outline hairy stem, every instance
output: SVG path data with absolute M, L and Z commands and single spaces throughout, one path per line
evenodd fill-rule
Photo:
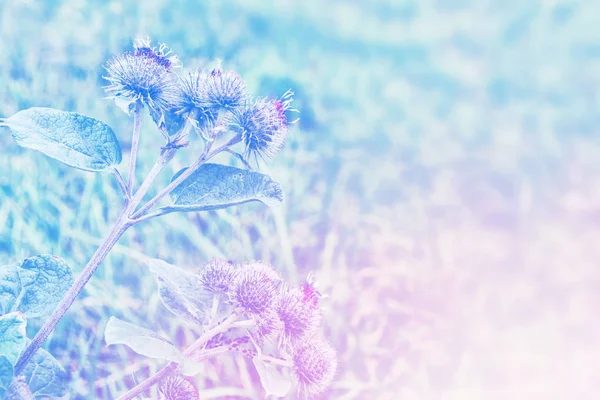
M 268 362 L 272 364 L 290 368 L 293 367 L 293 363 L 290 361 L 277 358 L 263 355 L 259 358 L 263 361 L 264 361 Z
M 19 358 L 14 368 L 14 376 L 19 376 L 26 365 L 51 333 L 90 279 L 100 264 L 126 230 L 131 226 L 125 214 L 123 212 L 104 241 L 96 251 L 73 285 L 66 294 L 50 317 L 49 317 Z
M 199 352 L 212 337 L 231 328 L 234 323 L 239 317 L 238 313 L 234 312 L 231 316 L 220 324 L 206 332 L 191 345 L 185 352 L 185 356 L 191 357 L 198 362 L 207 358 L 227 352 L 229 348 L 224 346 Z M 145 380 L 124 394 L 117 398 L 117 400 L 131 400 L 176 371 L 178 364 L 173 361 L 166 366 L 154 375 Z
M 113 176 L 115 177 L 121 191 L 124 197 L 126 202 L 130 201 L 131 197 L 128 193 L 127 188 L 127 184 L 125 180 L 119 170 L 115 167 L 112 171 Z
M 143 206 L 134 214 L 132 216 L 133 219 L 138 219 L 159 202 L 163 198 L 169 194 L 178 186 L 190 176 L 202 165 L 217 154 L 227 149 L 232 145 L 237 143 L 242 139 L 238 135 L 220 147 L 211 152 L 212 142 L 208 142 L 202 155 L 180 175 Z
M 73 285 L 65 295 L 55 310 L 50 316 L 28 346 L 23 352 L 17 361 L 14 368 L 14 377 L 19 376 L 22 372 L 24 368 L 51 333 L 90 279 L 104 259 L 127 229 L 140 221 L 132 221 L 128 216 L 133 212 L 159 173 L 172 158 L 176 149 L 170 148 L 164 149 L 154 166 L 132 199 L 125 206 L 118 219 L 105 239 L 82 271 Z
M 140 100 L 135 103 L 134 117 L 132 139 L 129 168 L 128 173 L 128 177 L 127 192 L 129 197 L 131 197 L 135 180 L 135 174 L 139 141 L 140 132 L 141 128 L 142 106 Z
M 142 184 L 134 196 L 132 200 L 133 207 L 129 207 L 128 217 L 134 213 L 137 206 L 141 201 L 147 192 L 158 175 L 173 157 L 177 149 L 175 148 L 163 148 L 161 155 L 157 160 L 148 174 L 147 178 Z
M 117 398 L 117 400 L 128 400 L 132 399 L 136 397 L 151 387 L 159 382 L 163 379 L 167 377 L 177 369 L 178 363 L 171 362 L 154 375 L 145 380 L 137 385 L 133 388 L 124 394 Z
M 154 197 L 138 210 L 138 211 L 131 217 L 135 219 L 141 216 L 155 205 L 164 197 L 169 194 L 172 190 L 180 184 L 198 169 L 205 161 L 204 157 L 200 157 L 187 169 L 176 179 L 164 188 Z
M 196 352 L 202 348 L 203 348 L 206 343 L 217 334 L 224 332 L 231 328 L 234 322 L 238 320 L 239 316 L 238 312 L 234 312 L 231 316 L 213 328 L 207 331 L 190 346 L 187 349 L 184 354 L 187 356 L 192 356 Z

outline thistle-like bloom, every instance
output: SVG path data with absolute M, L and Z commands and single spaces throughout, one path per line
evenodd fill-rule
M 229 293 L 229 298 L 232 304 L 243 309 L 247 314 L 254 315 L 261 314 L 268 310 L 273 304 L 275 300 L 280 277 L 271 267 L 256 262 L 245 265 L 241 268 L 233 284 Z
M 175 77 L 171 72 L 172 68 L 180 66 L 178 59 L 163 43 L 157 47 L 151 47 L 150 38 L 137 38 L 134 42 L 134 50 L 112 58 L 105 67 L 108 75 L 104 77 L 110 83 L 104 90 L 113 98 L 125 101 L 130 104 L 138 101 L 156 111 L 161 112 L 168 109 L 171 103 L 175 100 L 177 92 L 175 82 Z
M 307 396 L 313 396 L 323 392 L 332 382 L 336 372 L 337 366 L 336 352 L 329 344 L 321 339 L 316 338 L 305 342 L 293 352 L 293 368 L 299 384 L 299 389 Z
M 253 100 L 248 100 L 238 109 L 233 110 L 231 115 L 228 119 L 230 127 L 240 133 L 245 147 L 244 156 L 248 161 L 251 158 L 257 159 L 258 157 L 271 159 L 278 153 L 285 142 L 288 132 L 288 128 L 291 123 L 287 120 L 286 113 L 289 109 L 293 111 L 290 104 L 293 100 L 293 92 L 288 91 L 279 99 L 275 100 L 264 98 L 260 98 Z
M 287 344 L 291 344 L 295 343 L 299 340 L 303 340 L 308 336 L 313 335 L 319 327 L 321 322 L 321 314 L 317 304 L 313 301 L 312 297 L 307 297 L 304 286 L 298 287 L 284 286 L 281 291 L 276 306 L 277 313 L 283 325 L 283 338 Z
M 229 110 L 239 106 L 244 102 L 247 96 L 246 85 L 240 76 L 234 71 L 225 71 L 218 67 L 208 72 L 200 69 L 191 72 L 182 80 L 180 97 L 176 103 L 180 113 L 189 112 L 195 109 L 198 110 L 201 115 L 211 113 L 216 116 L 220 110 Z
M 161 395 L 161 400 L 188 400 L 199 399 L 199 394 L 193 383 L 187 378 L 181 375 L 171 375 L 162 381 L 159 387 L 159 391 Z
M 267 342 L 276 341 L 280 336 L 283 331 L 284 326 L 276 311 L 270 308 L 260 314 L 255 314 L 251 317 L 255 324 L 254 331 L 256 335 L 256 338 L 260 344 Z
M 198 279 L 202 287 L 211 292 L 217 294 L 227 294 L 231 288 L 237 274 L 237 269 L 233 266 L 233 262 L 229 260 L 213 260 L 206 264 L 199 273 Z

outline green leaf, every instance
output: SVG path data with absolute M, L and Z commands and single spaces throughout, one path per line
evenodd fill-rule
M 177 362 L 183 361 L 183 354 L 166 339 L 152 331 L 124 321 L 112 316 L 109 320 L 105 330 L 105 340 L 107 345 L 118 344 L 125 344 L 137 353 L 151 358 L 167 360 Z
M 5 356 L 12 365 L 14 365 L 22 351 L 24 350 L 27 344 L 26 331 L 26 320 L 21 312 L 14 312 L 0 316 L 0 356 Z
M 285 397 L 288 393 L 292 385 L 291 379 L 278 370 L 277 367 L 269 363 L 264 362 L 259 356 L 253 357 L 253 362 L 258 373 L 263 387 L 266 392 L 265 398 L 272 395 L 276 397 Z
M 271 206 L 279 205 L 283 200 L 283 191 L 280 184 L 271 179 L 268 175 L 229 166 L 208 163 L 201 166 L 170 193 L 174 205 L 161 209 L 169 212 L 178 211 L 201 211 L 221 209 L 254 201 L 259 201 Z M 178 172 L 171 180 L 176 179 L 185 169 Z
M 194 324 L 203 325 L 208 314 L 211 310 L 212 300 L 212 294 L 200 286 L 198 279 L 196 275 L 174 265 L 158 259 L 152 259 L 148 261 L 148 265 L 151 271 L 156 274 L 159 290 L 159 296 L 165 307 L 175 314 Z
M 46 316 L 52 313 L 64 295 L 72 285 L 74 280 L 71 268 L 60 258 L 50 255 L 41 255 L 28 258 L 21 262 L 0 266 L 0 314 L 16 311 L 20 311 L 28 318 Z
M 68 378 L 66 372 L 59 363 L 50 353 L 43 349 L 39 349 L 35 354 L 30 362 L 26 366 L 22 374 L 25 378 L 25 381 L 28 385 L 31 392 L 34 396 L 44 396 L 61 397 L 67 394 L 68 388 Z
M 13 365 L 6 356 L 1 355 L 0 358 L 0 396 L 4 395 L 4 394 L 9 387 L 13 378 L 14 374 Z
M 21 146 L 42 152 L 48 156 L 75 168 L 95 172 L 108 170 L 119 164 L 122 158 L 121 149 L 116 136 L 111 128 L 101 121 L 77 113 L 58 110 L 49 108 L 35 107 L 18 112 L 10 117 L 0 121 L 0 126 L 5 126 L 9 128 L 16 143 Z

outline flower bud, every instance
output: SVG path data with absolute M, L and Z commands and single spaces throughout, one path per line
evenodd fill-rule
M 162 381 L 159 387 L 159 392 L 161 396 L 161 400 L 190 400 L 199 399 L 199 394 L 196 388 L 189 378 L 187 378 L 179 374 L 169 376 Z
M 185 112 L 189 112 L 195 109 L 200 110 L 200 114 L 212 113 L 216 116 L 220 110 L 229 110 L 239 106 L 244 102 L 247 96 L 246 88 L 246 84 L 236 72 L 232 71 L 225 71 L 218 67 L 208 72 L 202 69 L 198 69 L 189 73 L 182 81 L 180 98 L 177 105 L 181 113 Z
M 211 292 L 217 294 L 224 294 L 228 293 L 236 277 L 238 270 L 233 266 L 233 262 L 229 260 L 224 260 L 216 259 L 218 260 L 213 260 L 206 264 L 199 273 L 198 278 L 202 287 Z
M 299 287 L 284 286 L 280 293 L 276 307 L 277 313 L 283 325 L 283 337 L 287 343 L 293 343 L 298 340 L 302 340 L 311 335 L 317 330 L 321 322 L 321 315 L 318 307 L 313 303 L 312 298 L 308 298 L 303 290 Z
M 174 54 L 162 43 L 158 48 L 150 46 L 150 38 L 137 38 L 134 42 L 134 50 L 112 58 L 105 67 L 108 75 L 104 77 L 109 83 L 104 89 L 113 99 L 128 102 L 128 106 L 138 101 L 157 112 L 167 110 L 176 97 L 175 77 L 171 72 L 172 68 L 181 65 Z
M 263 264 L 255 262 L 244 266 L 240 269 L 229 293 L 230 300 L 236 307 L 240 307 L 249 314 L 260 314 L 264 312 L 272 306 L 276 297 L 277 289 L 280 278 L 278 274 L 270 267 Z
M 304 342 L 301 346 L 295 349 L 293 356 L 294 371 L 299 384 L 299 388 L 306 396 L 314 396 L 326 390 L 332 382 L 336 372 L 337 366 L 336 352 L 329 344 L 321 339 L 313 338 L 312 340 Z
M 279 152 L 287 137 L 288 131 L 288 127 L 291 123 L 287 120 L 286 113 L 291 107 L 293 92 L 287 91 L 283 97 L 277 100 L 272 100 L 264 98 L 260 98 L 253 100 L 248 100 L 238 109 L 233 110 L 231 116 L 227 117 L 230 128 L 240 133 L 245 147 L 244 156 L 247 161 L 253 157 L 256 161 L 259 156 L 262 158 L 272 158 Z

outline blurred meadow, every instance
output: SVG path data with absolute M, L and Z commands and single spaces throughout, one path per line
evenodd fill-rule
M 102 333 L 110 315 L 157 330 L 185 347 L 199 332 L 175 319 L 160 302 L 154 277 L 143 261 L 156 257 L 192 270 L 213 258 L 268 261 L 290 281 L 302 282 L 311 271 L 318 275 L 325 309 L 324 334 L 338 351 L 339 367 L 334 383 L 323 399 L 600 399 L 600 267 L 600 185 L 594 173 L 600 172 L 599 108 L 600 56 L 600 3 L 593 1 L 543 0 L 353 0 L 204 1 L 182 0 L 111 1 L 97 0 L 0 0 L 0 118 L 35 105 L 80 112 L 107 122 L 117 133 L 127 161 L 132 121 L 109 100 L 103 100 L 103 65 L 111 55 L 128 50 L 136 33 L 169 45 L 188 68 L 221 66 L 239 71 L 254 95 L 279 96 L 288 89 L 294 90 L 300 119 L 281 154 L 263 168 L 285 187 L 286 205 L 276 210 L 253 204 L 203 213 L 173 214 L 139 225 L 125 234 L 44 346 L 66 367 L 71 381 L 69 399 L 112 399 L 164 366 L 119 346 L 106 347 Z M 111 176 L 77 171 L 37 153 L 19 148 L 3 128 L 0 135 L 0 265 L 40 253 L 57 254 L 80 272 L 116 218 L 123 200 Z M 250 360 L 234 356 L 211 360 L 204 374 L 196 379 L 202 399 L 264 399 Z M 150 168 L 164 140 L 147 117 L 141 137 L 138 179 Z M 198 139 L 169 165 L 157 183 L 166 184 L 174 172 L 189 164 L 200 145 Z M 43 321 L 31 320 L 27 328 L 32 337 Z M 218 161 L 239 165 L 237 160 L 224 156 Z

